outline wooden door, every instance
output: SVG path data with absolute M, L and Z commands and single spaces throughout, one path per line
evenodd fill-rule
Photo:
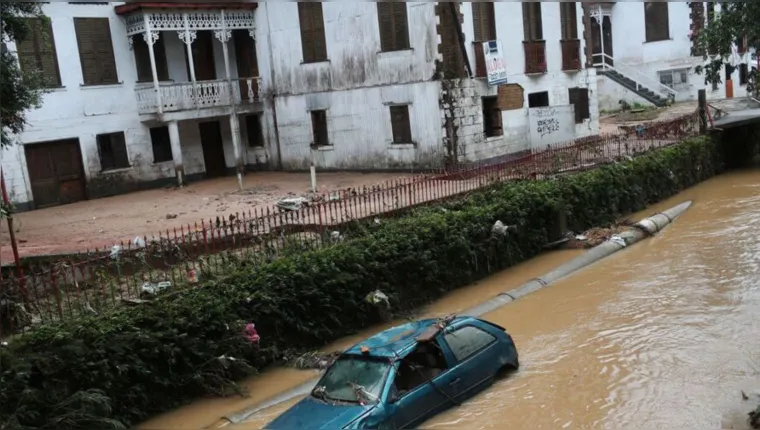
M 203 30 L 205 31 L 198 31 L 196 40 L 192 43 L 191 47 L 193 55 L 193 61 L 196 78 L 197 81 L 215 80 L 217 79 L 213 45 L 214 45 L 213 31 Z M 184 49 L 187 67 L 188 81 L 191 77 L 187 49 Z
M 206 172 L 206 177 L 208 178 L 224 176 L 226 173 L 226 166 L 221 128 L 219 121 L 199 122 L 199 128 Z
M 41 208 L 76 202 L 86 199 L 86 182 L 80 146 L 78 139 L 69 139 L 67 140 L 37 144 L 24 145 L 25 153 L 35 208 Z
M 256 47 L 254 39 L 250 37 L 248 30 L 234 30 L 233 36 L 236 58 L 237 73 L 240 80 L 240 93 L 243 100 L 246 100 L 248 92 L 247 81 L 243 78 L 255 77 L 259 76 Z M 258 89 L 254 83 L 254 98 L 258 98 Z

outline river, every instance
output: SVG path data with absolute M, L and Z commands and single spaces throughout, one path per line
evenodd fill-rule
M 655 237 L 617 253 L 548 287 L 484 316 L 509 330 L 520 352 L 521 369 L 473 399 L 423 424 L 422 429 L 556 429 L 698 429 L 743 428 L 749 404 L 742 401 L 741 392 L 760 389 L 760 170 L 722 175 L 631 217 L 636 220 L 686 200 L 695 202 L 676 222 Z M 423 316 L 436 316 L 463 309 L 535 277 L 578 255 L 575 250 L 547 254 L 453 293 L 423 311 Z M 210 404 L 202 402 L 155 419 L 141 426 L 143 430 L 217 428 L 220 409 L 213 421 L 206 413 L 188 422 L 194 411 L 207 410 Z M 249 388 L 271 393 L 294 386 L 314 373 L 278 370 L 248 382 Z M 228 430 L 247 430 L 261 427 L 299 399 L 257 413 L 246 423 L 224 426 Z M 329 349 L 344 347 L 367 335 L 368 331 L 325 348 Z

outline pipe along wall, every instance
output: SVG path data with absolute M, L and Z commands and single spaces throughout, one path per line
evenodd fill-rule
M 646 218 L 633 225 L 632 229 L 624 232 L 591 249 L 582 255 L 541 276 L 529 281 L 514 289 L 498 294 L 495 298 L 457 314 L 464 316 L 478 317 L 493 311 L 518 299 L 552 284 L 558 280 L 592 264 L 612 254 L 636 243 L 662 230 L 690 207 L 693 202 L 687 201 L 669 209 Z M 315 378 L 297 387 L 287 391 L 260 404 L 223 417 L 227 421 L 234 424 L 242 422 L 255 413 L 299 396 L 307 395 L 319 380 Z

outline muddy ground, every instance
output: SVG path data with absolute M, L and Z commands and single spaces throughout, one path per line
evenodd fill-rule
M 21 256 L 53 254 L 108 247 L 123 240 L 130 241 L 137 235 L 151 235 L 159 232 L 234 213 L 272 208 L 275 202 L 285 197 L 309 193 L 310 184 L 309 173 L 257 172 L 245 176 L 245 190 L 238 193 L 235 177 L 229 177 L 209 180 L 193 183 L 181 189 L 170 187 L 127 194 L 15 214 L 16 232 Z M 376 185 L 385 181 L 410 176 L 394 173 L 319 173 L 318 178 L 318 188 L 321 193 L 351 188 Z M 0 256 L 4 264 L 12 261 L 7 225 L 2 222 L 0 242 Z

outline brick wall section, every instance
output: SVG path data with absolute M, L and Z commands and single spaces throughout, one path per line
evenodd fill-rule
M 691 2 L 689 6 L 691 10 L 690 15 L 691 22 L 690 29 L 692 34 L 691 39 L 692 40 L 691 47 L 691 56 L 700 56 L 703 54 L 696 45 L 696 40 L 701 30 L 704 26 L 705 20 L 704 6 L 702 2 Z
M 458 107 L 460 103 L 459 78 L 468 78 L 465 66 L 465 62 L 459 42 L 458 30 L 455 19 L 462 23 L 464 18 L 460 10 L 460 2 L 453 2 L 458 12 L 456 18 L 452 15 L 451 2 L 438 2 L 435 7 L 437 22 L 436 31 L 438 35 L 438 60 L 436 66 L 437 75 L 441 80 L 441 92 L 439 96 L 443 142 L 446 152 L 446 163 L 457 163 L 460 158 L 461 149 L 459 147 L 459 125 L 454 121 Z

